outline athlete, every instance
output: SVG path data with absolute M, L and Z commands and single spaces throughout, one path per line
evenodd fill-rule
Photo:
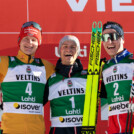
M 50 133 L 48 134 L 80 134 L 81 130 L 83 114 L 84 103 L 86 82 L 87 72 L 86 70 L 83 70 L 83 67 L 79 59 L 77 58 L 80 52 L 80 44 L 78 38 L 72 35 L 66 35 L 60 40 L 59 45 L 59 50 L 60 58 L 57 62 L 56 67 L 56 72 L 53 74 L 51 76 L 48 80 L 46 85 L 44 97 L 44 104 L 48 101 L 50 101 L 51 119 L 50 117 L 51 122 L 51 126 Z
M 131 89 L 133 73 L 134 69 L 133 63 L 134 61 L 132 57 L 132 54 L 124 48 L 124 33 L 123 29 L 121 25 L 115 22 L 108 22 L 103 25 L 103 31 L 102 35 L 103 45 L 106 51 L 109 55 L 112 58 L 109 60 L 104 64 L 102 73 L 103 79 L 101 94 L 101 97 L 107 98 L 108 102 L 108 111 L 109 109 L 108 116 L 109 116 L 108 121 L 108 134 L 124 134 L 126 126 L 127 118 L 128 107 Z M 130 133 L 132 133 L 132 130 L 134 126 L 134 115 L 132 118 L 132 124 L 128 123 L 127 132 L 129 131 L 129 125 L 131 125 L 131 128 Z
M 36 51 L 41 44 L 42 31 L 40 25 L 35 22 L 31 21 L 23 24 L 19 35 L 18 44 L 20 48 L 19 52 L 18 50 L 18 55 L 13 57 L 9 56 L 6 56 L 0 57 L 0 80 L 2 89 L 3 97 L 3 111 L 1 129 L 3 130 L 3 134 L 43 134 L 45 133 L 45 129 L 43 113 L 43 100 L 44 88 L 47 80 L 49 76 L 53 73 L 54 73 L 54 67 L 52 64 L 45 60 L 33 57 Z

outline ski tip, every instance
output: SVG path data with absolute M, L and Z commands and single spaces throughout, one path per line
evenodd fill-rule
M 98 21 L 98 28 L 102 28 L 102 22 L 100 21 Z
M 95 20 L 92 24 L 92 28 L 95 29 L 95 28 L 102 29 L 102 22 L 100 21 L 98 21 L 98 24 Z
M 97 23 L 94 21 L 92 25 L 92 27 L 93 29 L 97 27 Z

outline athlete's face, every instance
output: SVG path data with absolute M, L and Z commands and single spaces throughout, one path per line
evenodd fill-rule
M 23 38 L 20 43 L 20 50 L 24 53 L 28 55 L 31 55 L 35 53 L 38 47 L 38 40 L 34 37 L 27 36 Z
M 108 41 L 104 42 L 103 40 L 103 44 L 106 51 L 110 56 L 110 57 L 114 57 L 115 56 L 119 53 L 123 51 L 124 47 L 123 48 L 124 40 L 120 37 L 119 36 L 118 40 L 114 40 L 112 41 L 109 37 Z M 112 29 L 105 29 L 102 34 L 104 35 L 105 34 L 112 33 L 116 33 L 116 30 Z
M 61 46 L 60 52 L 62 64 L 66 65 L 70 65 L 74 64 L 74 63 L 76 59 L 78 54 L 77 53 L 78 48 L 77 48 L 76 44 L 72 41 L 68 40 L 69 41 L 64 41 L 64 42 Z

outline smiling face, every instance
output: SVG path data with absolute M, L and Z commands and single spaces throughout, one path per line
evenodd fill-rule
M 68 40 L 66 42 L 65 40 L 61 46 L 60 52 L 61 60 L 62 64 L 65 65 L 70 65 L 74 64 L 75 61 L 78 55 L 78 50 L 77 52 L 78 49 L 74 41 Z
M 31 55 L 35 53 L 38 47 L 38 40 L 34 37 L 27 36 L 23 38 L 20 43 L 20 50 L 24 53 L 28 55 Z
M 118 54 L 119 53 L 123 51 L 124 50 L 123 43 L 124 45 L 124 40 L 120 37 L 119 36 L 118 40 L 115 40 L 113 41 L 109 38 L 107 42 L 104 42 L 103 40 L 103 44 L 106 51 L 110 56 L 112 58 Z M 116 30 L 112 29 L 105 29 L 102 34 L 105 35 L 103 34 L 112 33 L 116 33 Z

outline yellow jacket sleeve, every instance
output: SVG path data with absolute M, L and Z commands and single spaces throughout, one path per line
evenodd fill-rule
M 8 56 L 0 56 L 0 83 L 2 83 L 7 73 L 9 64 L 9 60 Z
M 45 67 L 46 71 L 46 78 L 48 79 L 55 71 L 55 66 L 51 63 L 46 60 L 42 59 L 42 61 Z

